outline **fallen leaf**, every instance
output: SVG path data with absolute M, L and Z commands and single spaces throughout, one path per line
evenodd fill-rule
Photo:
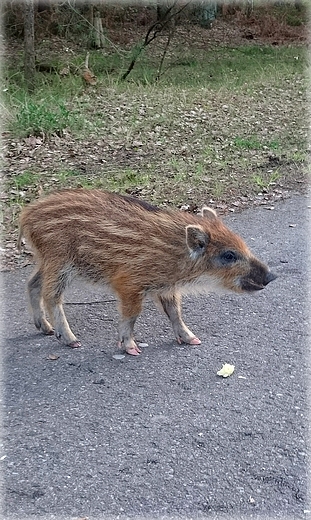
M 230 376 L 234 372 L 235 366 L 230 364 L 227 364 L 227 363 L 223 365 L 222 369 L 217 372 L 217 375 L 224 377 L 226 377 Z

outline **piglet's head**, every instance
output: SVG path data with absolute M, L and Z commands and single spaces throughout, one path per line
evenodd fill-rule
M 217 283 L 223 289 L 241 293 L 258 291 L 277 278 L 269 269 L 268 267 L 254 256 L 240 237 L 227 228 L 217 216 L 213 209 L 204 207 L 201 211 L 200 225 L 188 225 L 186 228 L 186 241 L 191 259 L 197 266 L 201 266 L 203 276 L 205 272 L 214 279 Z

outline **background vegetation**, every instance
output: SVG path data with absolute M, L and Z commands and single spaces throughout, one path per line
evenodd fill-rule
M 90 19 L 90 4 L 68 3 L 39 3 L 35 10 L 35 71 L 31 90 L 24 76 L 23 14 L 13 1 L 5 4 L 6 47 L 3 74 L 2 110 L 4 119 L 5 176 L 2 194 L 2 222 L 6 230 L 5 265 L 15 265 L 18 258 L 15 248 L 17 220 L 21 206 L 42 193 L 65 186 L 100 187 L 132 194 L 162 205 L 180 207 L 193 212 L 204 203 L 212 205 L 221 213 L 238 210 L 250 204 L 266 204 L 267 208 L 292 189 L 304 189 L 307 172 L 308 141 L 307 66 L 307 12 L 304 2 L 281 2 L 257 5 L 252 2 L 208 6 L 210 19 L 202 16 L 203 4 L 186 6 L 177 3 L 165 5 L 166 9 L 175 8 L 166 19 L 156 5 L 145 7 L 97 3 L 105 39 L 98 43 L 94 34 L 94 10 Z M 156 34 L 155 38 L 145 46 L 146 38 Z M 126 76 L 132 61 L 135 65 Z

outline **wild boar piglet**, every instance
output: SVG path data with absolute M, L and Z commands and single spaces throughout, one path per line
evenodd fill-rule
M 73 348 L 79 347 L 80 343 L 69 327 L 63 308 L 63 292 L 75 276 L 81 276 L 92 282 L 105 284 L 111 288 L 119 301 L 119 343 L 130 355 L 138 355 L 140 350 L 134 339 L 134 324 L 141 311 L 144 298 L 151 296 L 170 319 L 177 342 L 197 345 L 201 343 L 199 339 L 183 322 L 181 311 L 181 297 L 186 293 L 233 291 L 239 293 L 259 291 L 276 278 L 265 265 L 254 256 L 240 237 L 227 228 L 212 209 L 204 207 L 198 215 L 180 211 L 161 209 L 131 196 L 123 196 L 100 190 L 73 189 L 60 191 L 38 199 L 23 209 L 20 218 L 19 247 L 23 236 L 33 250 L 37 265 L 28 283 L 28 293 L 34 319 L 35 326 L 45 334 L 54 334 L 59 340 Z

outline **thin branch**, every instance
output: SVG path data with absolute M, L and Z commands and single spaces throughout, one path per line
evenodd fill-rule
M 161 58 L 155 81 L 157 81 L 160 79 L 162 68 L 168 48 L 170 44 L 172 36 L 172 32 L 170 30 L 168 37 L 163 53 Z
M 165 27 L 167 27 L 171 20 L 175 19 L 177 15 L 185 9 L 190 2 L 185 4 L 176 12 L 172 12 L 170 16 L 168 15 L 173 9 L 176 5 L 178 0 L 176 0 L 168 9 L 165 14 L 162 21 L 158 21 L 151 25 L 151 26 L 148 30 L 144 40 L 133 57 L 131 62 L 126 72 L 122 75 L 121 79 L 125 80 L 132 70 L 133 69 L 138 58 L 145 48 L 162 32 Z M 166 55 L 168 45 L 165 50 Z M 153 32 L 152 36 L 149 35 Z M 169 38 L 170 43 L 171 38 Z

